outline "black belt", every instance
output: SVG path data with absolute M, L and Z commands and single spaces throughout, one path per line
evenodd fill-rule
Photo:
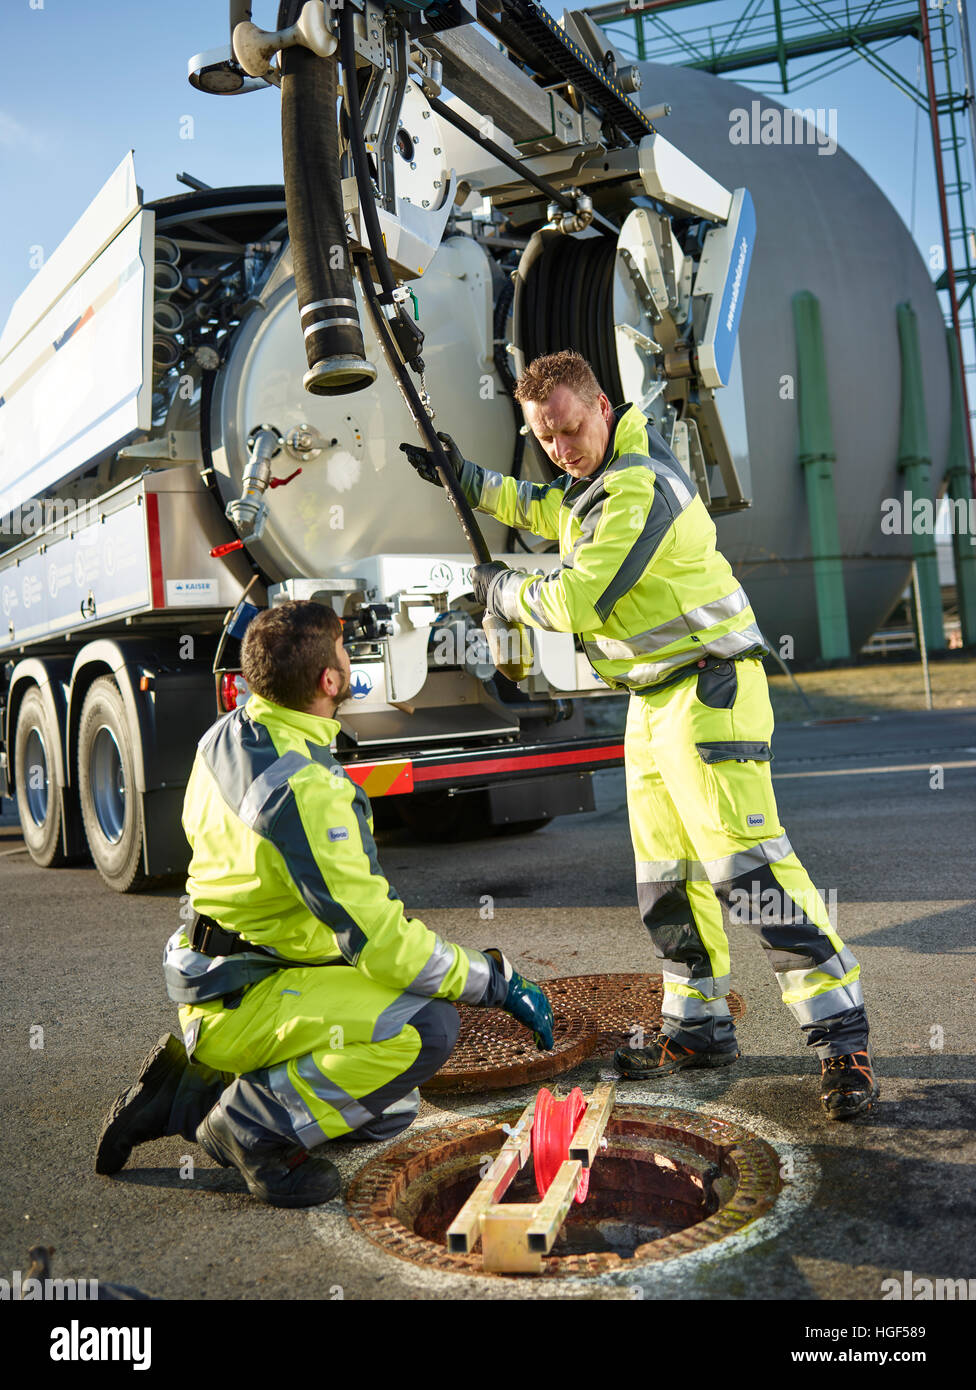
M 677 667 L 658 682 L 638 688 L 624 686 L 623 689 L 634 695 L 641 695 L 657 693 L 694 676 L 700 675 L 702 670 L 718 668 L 725 664 L 751 659 L 762 659 L 769 654 L 769 647 L 757 645 L 752 648 L 730 657 L 725 657 L 709 654 L 704 657 L 696 657 L 692 653 L 688 664 Z
M 189 943 L 193 949 L 209 957 L 228 956 L 238 953 L 247 952 L 271 955 L 267 950 L 241 937 L 239 933 L 228 931 L 220 926 L 214 919 L 198 913 L 188 930 Z

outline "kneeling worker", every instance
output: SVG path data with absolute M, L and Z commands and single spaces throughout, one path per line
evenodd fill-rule
M 169 938 L 163 960 L 168 993 L 178 1005 L 183 1041 L 165 1036 L 150 1053 L 135 1084 L 119 1097 L 103 1124 L 96 1157 L 97 1173 L 119 1172 L 136 1144 L 172 1134 L 196 1140 L 217 1163 L 238 1168 L 253 1196 L 274 1206 L 300 1207 L 328 1201 L 340 1190 L 338 1172 L 319 1146 L 344 1137 L 382 1141 L 408 1127 L 420 1108 L 418 1089 L 448 1058 L 456 1041 L 459 1016 L 448 1000 L 504 1009 L 532 1030 L 539 1048 L 552 1048 L 552 1012 L 542 989 L 517 974 L 499 950 L 479 951 L 446 943 L 405 911 L 378 864 L 368 799 L 329 751 L 340 727 L 335 712 L 349 693 L 351 672 L 338 615 L 316 602 L 287 602 L 257 615 L 246 631 L 240 662 L 252 693 L 246 704 L 216 722 L 200 741 L 186 794 L 183 823 L 192 851 L 187 884 L 195 919 Z

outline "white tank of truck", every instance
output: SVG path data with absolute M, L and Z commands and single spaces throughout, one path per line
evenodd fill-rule
M 90 854 L 106 882 L 122 892 L 185 867 L 188 851 L 180 823 L 182 799 L 197 740 L 218 715 L 246 699 L 237 642 L 254 610 L 292 596 L 330 602 L 343 617 L 367 615 L 359 640 L 346 639 L 353 659 L 353 698 L 343 710 L 337 753 L 375 804 L 431 835 L 544 824 L 555 815 L 593 808 L 590 771 L 621 762 L 620 738 L 587 732 L 576 695 L 608 693 L 568 634 L 550 634 L 540 646 L 535 669 L 520 690 L 497 674 L 472 611 L 469 553 L 446 495 L 420 481 L 397 446 L 417 433 L 364 317 L 367 351 L 378 365 L 370 390 L 335 400 L 302 391 L 303 351 L 281 187 L 201 190 L 143 205 L 130 154 L 17 302 L 0 337 L 0 710 L 0 794 L 15 796 L 27 847 L 37 863 L 51 867 Z M 429 334 L 427 368 L 438 428 L 450 431 L 488 465 L 508 472 L 516 437 L 514 410 L 495 361 L 493 307 L 499 276 L 486 249 L 472 236 L 450 235 L 415 288 L 416 311 Z M 224 511 L 240 495 L 251 433 L 262 426 L 277 436 L 268 520 L 262 536 L 242 544 Z M 506 529 L 485 519 L 485 534 L 494 554 L 546 571 L 559 556 L 512 553 Z

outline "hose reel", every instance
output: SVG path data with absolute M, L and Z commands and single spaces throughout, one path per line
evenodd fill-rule
M 513 307 L 513 327 L 517 373 L 537 357 L 570 348 L 579 352 L 590 363 L 605 392 L 615 404 L 623 398 L 615 347 L 613 300 L 616 245 L 612 238 L 597 235 L 580 237 L 545 228 L 533 236 L 521 258 L 516 277 Z

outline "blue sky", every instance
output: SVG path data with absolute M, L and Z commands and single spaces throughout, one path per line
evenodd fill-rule
M 185 76 L 188 57 L 226 41 L 227 0 L 168 0 L 164 5 L 106 0 L 2 0 L 0 43 L 7 58 L 0 98 L 0 166 L 6 205 L 0 236 L 0 324 L 32 276 L 31 257 L 39 246 L 49 256 L 129 148 L 135 148 L 137 173 L 147 200 L 185 191 L 175 176 L 184 170 L 213 185 L 281 181 L 278 93 L 270 89 L 234 98 L 204 96 L 190 87 Z M 941 242 L 929 128 L 921 112 L 916 136 L 916 107 L 885 78 L 860 60 L 785 97 L 774 89 L 775 69 L 733 74 L 734 80 L 751 86 L 750 75 L 763 79 L 761 90 L 790 106 L 836 108 L 839 144 L 868 170 L 909 226 L 911 222 L 914 147 L 918 146 L 914 233 L 927 261 L 930 247 Z M 743 12 L 744 0 L 725 0 L 667 14 L 668 24 L 677 29 L 697 28 Z M 907 38 L 886 48 L 885 60 L 914 82 L 921 46 Z M 256 0 L 253 17 L 263 27 L 272 27 L 277 0 Z M 567 6 L 547 6 L 557 16 Z

